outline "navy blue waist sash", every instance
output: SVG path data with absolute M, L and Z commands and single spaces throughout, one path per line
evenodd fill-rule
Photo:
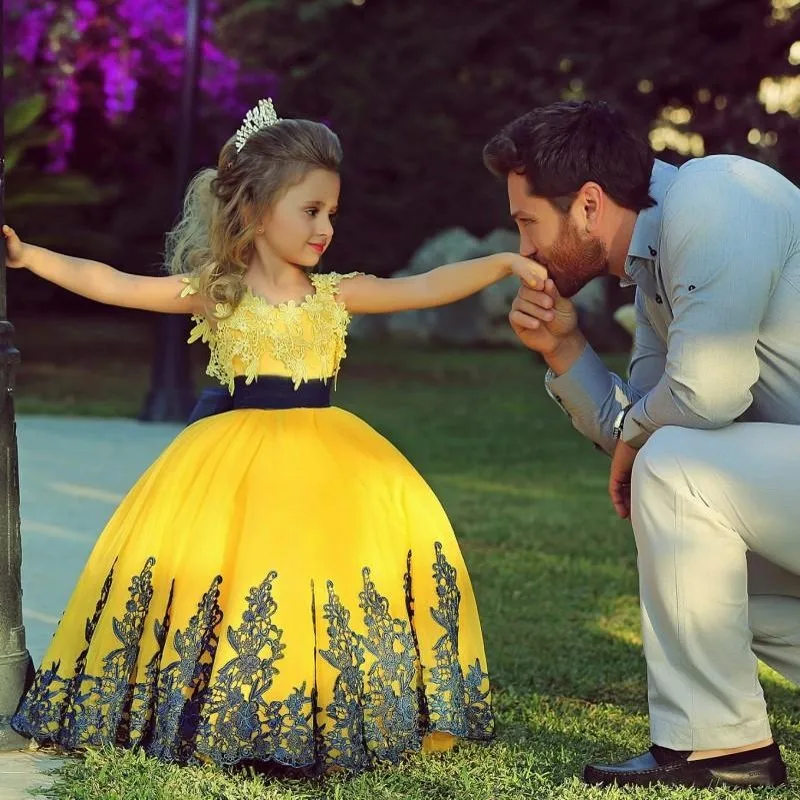
M 241 409 L 254 409 L 271 410 L 301 408 L 323 408 L 331 406 L 331 385 L 320 380 L 314 380 L 302 383 L 296 390 L 291 379 L 278 376 L 262 375 L 249 385 L 245 383 L 245 376 L 237 376 L 234 380 L 234 389 L 233 396 L 225 387 L 216 387 L 204 390 L 197 402 L 188 420 L 189 425 L 200 419 L 218 414 Z

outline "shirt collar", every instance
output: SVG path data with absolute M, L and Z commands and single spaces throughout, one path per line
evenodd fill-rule
M 639 212 L 634 228 L 625 267 L 628 279 L 622 279 L 622 285 L 628 286 L 637 281 L 637 273 L 643 267 L 649 267 L 652 271 L 658 252 L 664 198 L 667 191 L 677 174 L 678 168 L 656 159 L 651 174 L 650 195 L 657 204 Z M 650 262 L 643 266 L 642 261 Z

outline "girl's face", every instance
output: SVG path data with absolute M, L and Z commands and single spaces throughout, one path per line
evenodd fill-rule
M 263 233 L 257 234 L 274 257 L 292 265 L 307 268 L 315 267 L 333 239 L 333 220 L 337 209 L 340 190 L 340 176 L 325 169 L 317 169 L 308 173 L 299 184 L 292 186 L 266 213 L 261 222 Z

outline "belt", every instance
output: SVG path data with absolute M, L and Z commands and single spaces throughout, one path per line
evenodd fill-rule
M 216 387 L 204 390 L 197 402 L 188 420 L 189 425 L 200 419 L 233 410 L 248 409 L 276 410 L 298 408 L 323 408 L 331 406 L 331 385 L 321 380 L 314 380 L 302 383 L 296 390 L 291 379 L 278 376 L 264 375 L 247 385 L 244 376 L 237 376 L 234 380 L 234 391 L 232 396 L 225 387 Z

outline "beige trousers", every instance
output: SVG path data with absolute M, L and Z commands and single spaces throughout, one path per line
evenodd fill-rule
M 644 650 L 647 662 L 651 736 L 654 743 L 678 750 L 729 748 L 754 743 L 771 735 L 765 702 L 757 674 L 757 657 L 796 683 L 800 683 L 800 426 L 759 423 L 740 423 L 715 431 L 668 427 L 658 430 L 637 455 L 633 471 L 631 515 L 638 553 Z

